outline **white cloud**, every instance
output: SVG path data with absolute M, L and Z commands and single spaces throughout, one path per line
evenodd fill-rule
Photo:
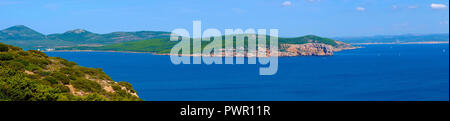
M 443 4 L 439 4 L 433 3 L 429 6 L 433 9 L 443 9 L 447 8 L 447 5 Z
M 290 1 L 286 1 L 282 3 L 282 6 L 288 7 L 286 6 L 292 6 L 292 2 Z
M 359 11 L 365 11 L 367 9 L 363 7 L 356 7 L 356 10 Z

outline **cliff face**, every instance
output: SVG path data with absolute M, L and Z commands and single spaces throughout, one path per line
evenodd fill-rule
M 333 51 L 334 47 L 333 46 L 320 43 L 309 43 L 305 44 L 286 44 L 280 45 L 282 51 L 280 52 L 280 56 L 328 56 L 333 55 Z
M 280 45 L 280 49 L 279 56 L 332 56 L 334 53 L 335 52 L 343 50 L 352 49 L 354 49 L 358 47 L 354 47 L 349 44 L 348 44 L 338 41 L 335 42 L 339 45 L 335 46 L 321 43 L 316 43 L 296 44 L 282 44 Z

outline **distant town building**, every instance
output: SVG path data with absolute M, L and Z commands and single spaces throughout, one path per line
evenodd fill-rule
M 56 49 L 54 48 L 46 48 L 45 51 L 54 51 Z

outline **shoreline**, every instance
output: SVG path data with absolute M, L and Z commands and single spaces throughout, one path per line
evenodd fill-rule
M 146 52 L 126 51 L 121 51 L 103 50 L 55 50 L 53 51 L 42 51 L 45 52 L 101 52 L 120 53 L 141 53 L 148 54 L 165 56 L 169 55 L 169 56 L 173 54 L 168 53 L 164 53 Z M 408 42 L 400 43 L 396 42 L 384 43 L 349 43 L 352 45 L 378 45 L 395 44 L 401 44 L 399 45 L 406 44 L 427 44 L 425 45 L 432 44 L 449 44 L 449 42 L 447 41 L 437 41 L 433 42 Z M 338 52 L 346 50 L 352 50 L 356 49 L 365 48 L 360 46 L 354 46 L 356 47 L 346 48 L 342 48 L 335 51 L 333 52 Z M 277 56 L 280 57 L 293 57 L 291 56 Z M 228 57 L 226 56 L 213 56 L 216 57 Z M 188 56 L 194 57 L 197 55 L 189 55 Z M 234 57 L 243 57 L 241 56 L 231 56 Z M 318 56 L 316 55 L 311 55 L 314 56 Z M 246 57 L 248 56 L 243 56 Z
M 56 50 L 52 51 L 42 51 L 45 52 L 100 52 L 117 53 L 140 53 L 156 55 L 165 56 L 169 56 L 174 54 L 167 53 L 163 53 L 147 52 L 143 52 L 125 51 L 117 51 L 99 50 Z M 333 52 L 338 52 L 346 50 L 350 50 L 362 48 L 364 47 L 360 47 L 356 46 L 356 47 L 345 48 L 341 48 Z M 219 56 L 211 56 L 214 57 L 244 57 L 251 58 L 258 57 L 256 56 L 228 56 L 223 55 Z M 332 55 L 302 55 L 305 56 L 334 56 Z M 186 55 L 192 57 L 198 57 L 202 55 L 200 55 Z M 280 57 L 296 57 L 294 56 L 277 56 Z M 272 56 L 264 56 L 267 57 L 274 57 Z M 180 54 L 179 54 L 179 56 L 185 56 Z M 279 51 L 278 53 L 280 53 Z
M 349 44 L 356 45 L 373 45 L 388 44 L 449 44 L 449 41 L 432 41 L 428 42 L 382 42 L 366 43 L 351 43 Z
M 42 51 L 45 52 L 103 52 L 118 53 L 145 53 L 157 55 L 156 53 L 152 52 L 142 52 L 126 51 L 115 51 L 99 50 L 55 50 L 53 51 Z

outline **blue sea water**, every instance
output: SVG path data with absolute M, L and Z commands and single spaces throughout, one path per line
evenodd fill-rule
M 61 57 L 76 62 L 81 66 L 101 68 L 116 81 L 126 81 L 132 84 L 142 99 L 150 101 L 266 101 L 449 101 L 449 44 L 413 44 L 411 45 L 365 45 L 364 48 L 337 52 L 334 56 L 322 57 L 279 57 L 279 67 L 277 75 L 265 76 L 258 75 L 260 65 L 172 65 L 169 56 L 164 56 L 140 53 L 83 52 L 48 52 L 47 55 Z

